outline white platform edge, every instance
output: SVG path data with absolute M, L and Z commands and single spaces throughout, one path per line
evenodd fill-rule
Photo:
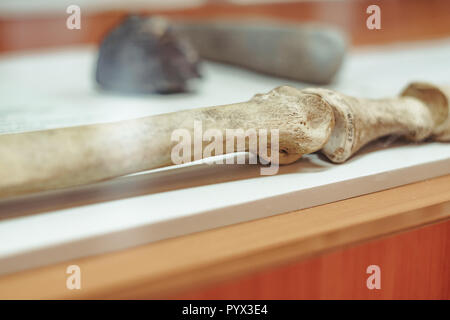
M 145 225 L 117 232 L 109 233 L 79 240 L 79 241 L 63 243 L 0 258 L 0 274 L 5 274 L 79 258 L 120 250 L 160 240 L 252 220 L 333 202 L 432 178 L 450 174 L 450 159 L 446 159 L 356 178 L 289 193 L 246 203 L 239 206 L 239 210 L 234 210 L 230 207 L 201 212 L 196 214 Z M 308 198 L 308 206 L 301 206 L 295 199 Z M 247 211 L 247 215 L 243 216 L 241 211 Z M 283 198 L 283 201 L 277 201 L 277 198 Z

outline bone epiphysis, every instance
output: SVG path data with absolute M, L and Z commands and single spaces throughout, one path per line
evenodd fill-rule
M 420 100 L 430 108 L 435 125 L 432 132 L 432 138 L 437 141 L 450 141 L 450 86 L 438 86 L 427 83 L 419 82 L 414 82 L 404 89 L 401 95 L 406 96 L 414 97 Z

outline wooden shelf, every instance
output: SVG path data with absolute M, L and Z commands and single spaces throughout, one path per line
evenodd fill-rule
M 339 248 L 448 219 L 450 215 L 450 175 L 445 176 L 337 202 L 263 219 L 162 241 L 119 252 L 85 258 L 0 277 L 0 298 L 164 298 L 184 291 L 278 265 L 300 260 Z M 80 265 L 82 276 L 82 290 L 66 290 L 65 269 L 72 264 Z

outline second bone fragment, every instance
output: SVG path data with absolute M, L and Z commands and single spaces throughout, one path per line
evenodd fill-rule
M 438 141 L 450 141 L 450 137 L 448 133 L 450 129 L 450 91 L 446 88 L 423 83 L 412 83 L 404 91 L 400 97 L 383 99 L 365 99 L 350 97 L 332 90 L 322 89 L 309 89 L 301 90 L 305 93 L 316 94 L 321 97 L 332 107 L 335 120 L 335 125 L 328 141 L 320 151 L 333 162 L 338 163 L 344 162 L 366 144 L 381 137 L 389 135 L 397 135 L 406 137 L 410 141 L 422 141 L 429 137 Z

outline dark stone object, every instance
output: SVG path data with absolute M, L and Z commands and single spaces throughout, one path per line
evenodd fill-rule
M 198 55 L 188 41 L 178 35 L 164 18 L 156 17 L 129 16 L 123 22 L 108 33 L 100 46 L 96 72 L 96 80 L 103 89 L 126 93 L 173 93 L 187 91 L 187 80 L 200 77 L 198 70 L 199 60 Z

